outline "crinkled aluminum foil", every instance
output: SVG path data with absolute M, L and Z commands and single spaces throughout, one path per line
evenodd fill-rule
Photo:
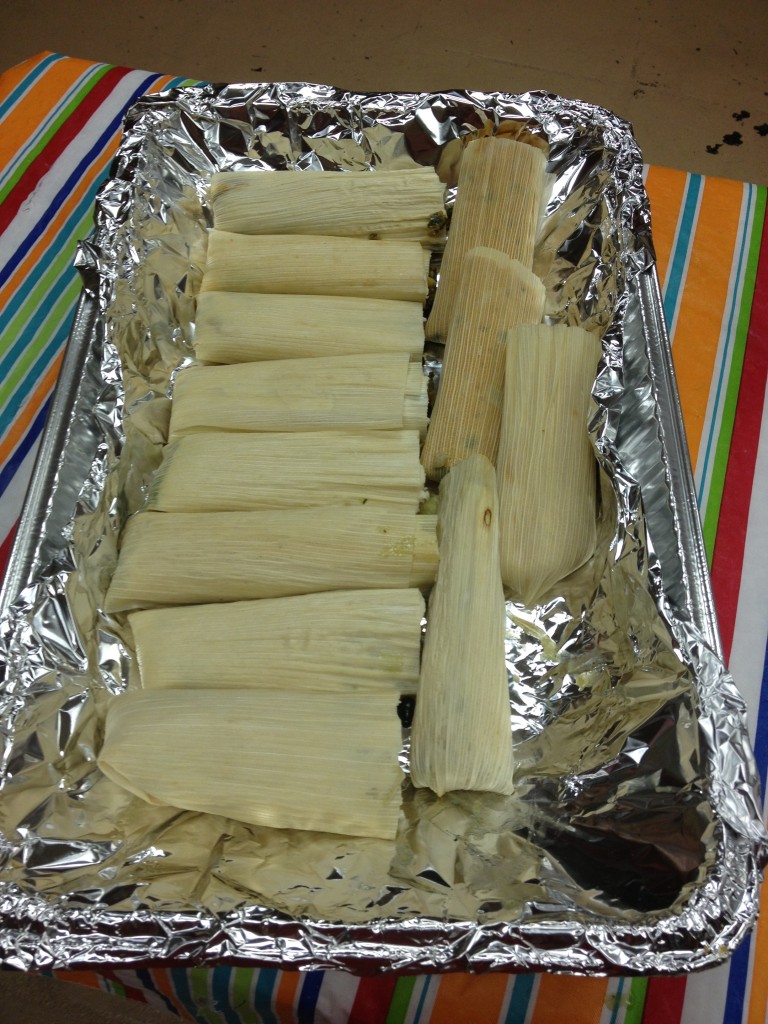
M 2 691 L 3 791 L 0 803 L 0 940 L 5 963 L 22 968 L 142 963 L 209 964 L 224 962 L 357 970 L 555 970 L 582 973 L 678 973 L 725 960 L 754 923 L 766 842 L 743 704 L 722 663 L 656 277 L 640 155 L 628 125 L 603 109 L 541 93 L 515 96 L 466 92 L 358 95 L 323 86 L 292 84 L 186 89 L 143 99 L 131 110 L 111 177 L 99 196 L 96 231 L 79 251 L 85 289 L 5 590 L 0 646 L 7 671 Z M 207 173 L 225 167 L 345 169 L 429 163 L 452 182 L 462 134 L 488 130 L 531 133 L 548 141 L 550 186 L 535 268 L 547 285 L 547 317 L 600 329 L 604 342 L 591 430 L 602 468 L 603 512 L 599 554 L 545 605 L 531 612 L 509 604 L 508 660 L 519 791 L 513 799 L 481 794 L 434 795 L 407 787 L 396 843 L 249 827 L 222 818 L 145 805 L 103 777 L 96 766 L 105 701 L 130 683 L 130 635 L 100 611 L 122 523 L 142 502 L 164 438 L 174 371 L 193 357 L 194 311 Z M 438 374 L 439 351 L 425 361 Z

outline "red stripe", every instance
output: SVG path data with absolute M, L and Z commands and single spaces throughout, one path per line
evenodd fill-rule
M 397 977 L 387 976 L 378 976 L 362 977 L 359 982 L 355 998 L 347 1020 L 347 1024 L 386 1024 L 388 1014 L 392 998 L 397 982 Z
M 679 1024 L 682 1016 L 686 984 L 686 977 L 658 977 L 649 979 L 643 1013 L 642 1024 Z
M 739 392 L 711 570 L 713 589 L 726 661 L 730 655 L 735 625 L 753 481 L 758 448 L 768 372 L 768 220 L 762 240 Z
M 14 540 L 18 525 L 18 520 L 11 528 L 5 540 L 0 545 L 0 582 L 2 582 L 5 572 L 7 568 Z
M 125 75 L 131 72 L 128 68 L 116 67 L 108 71 L 94 86 L 56 132 L 43 149 L 26 169 L 0 207 L 0 233 L 6 229 L 16 215 L 21 206 L 28 198 L 68 145 L 77 135 Z

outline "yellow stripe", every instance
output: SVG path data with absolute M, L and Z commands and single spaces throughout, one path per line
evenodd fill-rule
M 704 179 L 698 218 L 675 331 L 673 355 L 691 458 L 695 462 L 699 450 L 721 330 L 722 312 L 725 308 L 742 203 L 743 187 L 741 183 L 715 178 Z
M 459 1020 L 465 1019 L 467 1008 L 471 1007 L 472 1024 L 497 1024 L 510 980 L 507 975 L 487 974 L 476 976 L 461 974 L 450 974 L 439 977 L 439 985 L 429 1020 L 431 1024 L 454 1024 Z
M 768 884 L 763 883 L 761 891 L 759 915 L 753 939 L 754 949 L 752 974 L 748 1000 L 748 1012 L 746 1024 L 765 1024 L 768 1019 L 768 971 L 765 966 L 768 962 Z
M 604 1008 L 608 987 L 608 979 L 587 977 L 581 978 L 565 977 L 553 975 L 543 975 L 540 980 L 536 1002 L 530 1024 L 562 1024 L 566 1020 L 571 1024 L 598 1024 Z
M 651 222 L 659 281 L 663 284 L 666 276 L 688 175 L 684 172 L 662 167 L 650 166 L 645 183 L 651 209 Z

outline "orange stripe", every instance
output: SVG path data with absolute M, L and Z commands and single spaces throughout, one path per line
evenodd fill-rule
M 48 67 L 27 94 L 21 98 L 3 122 L 0 134 L 0 165 L 8 164 L 17 153 L 38 130 L 40 124 L 77 79 L 90 68 L 95 67 L 94 62 L 79 59 L 67 58 Z
M 754 950 L 752 976 L 749 993 L 748 1012 L 746 1024 L 764 1024 L 768 1018 L 768 971 L 765 966 L 768 962 L 768 884 L 764 883 L 761 890 L 759 915 L 754 940 Z
M 56 970 L 54 973 L 57 980 L 103 991 L 98 973 L 93 971 L 79 970 Z
M 604 1008 L 608 985 L 608 978 L 577 978 L 553 975 L 541 975 L 536 1002 L 530 1024 L 561 1024 L 566 1020 L 571 1024 L 598 1024 Z
M 703 183 L 700 208 L 676 327 L 673 354 L 691 459 L 695 464 L 700 445 L 721 328 L 721 313 L 725 308 L 742 203 L 744 186 L 738 182 L 708 177 Z
M 651 221 L 659 281 L 663 284 L 666 276 L 688 175 L 684 172 L 660 167 L 650 166 L 645 183 L 651 209 Z
M 302 974 L 298 971 L 281 971 L 275 997 L 274 1010 L 281 1024 L 295 1024 L 296 1014 L 297 993 L 302 979 Z
M 447 974 L 440 977 L 439 986 L 430 1017 L 430 1024 L 454 1024 L 458 1020 L 464 1019 L 468 1008 L 471 1008 L 472 1024 L 497 1024 L 510 980 L 508 975 L 490 974 L 475 976 L 460 974 Z
M 0 103 L 4 102 L 13 90 L 44 60 L 51 55 L 51 51 L 43 51 L 0 73 Z
M 32 422 L 55 385 L 59 372 L 64 353 L 62 351 L 55 359 L 26 401 L 13 421 L 8 432 L 0 444 L 0 465 L 4 465 Z

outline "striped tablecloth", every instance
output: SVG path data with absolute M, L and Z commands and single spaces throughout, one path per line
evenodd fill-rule
M 751 731 L 764 786 L 768 761 L 768 679 L 766 653 L 768 634 L 768 412 L 765 405 L 768 362 L 768 232 L 764 232 L 766 199 L 765 188 L 653 166 L 646 171 L 658 263 L 726 657 L 749 706 Z M 0 75 L 0 575 L 6 563 L 81 284 L 72 264 L 77 241 L 89 233 L 95 195 L 117 147 L 123 112 L 140 94 L 184 84 L 187 80 L 44 53 Z M 291 973 L 274 970 L 218 969 L 57 972 L 57 976 L 155 1004 L 191 1021 L 212 1022 L 328 1022 L 332 1024 L 496 1024 L 678 1024 L 765 1024 L 768 1004 L 768 896 L 763 893 L 764 918 L 727 965 L 689 978 L 589 979 L 539 975 L 442 976 L 357 978 L 338 972 Z

